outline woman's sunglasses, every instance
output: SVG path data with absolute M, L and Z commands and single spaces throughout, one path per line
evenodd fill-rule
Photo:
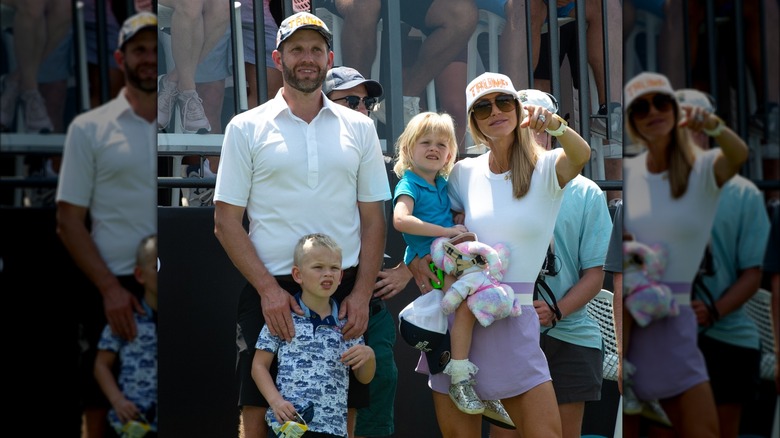
M 362 97 L 351 95 L 335 99 L 332 99 L 332 101 L 336 101 L 345 100 L 349 108 L 356 111 L 362 99 L 364 105 L 368 111 L 374 111 L 379 99 L 375 97 Z
M 482 120 L 486 119 L 491 115 L 493 104 L 502 112 L 510 112 L 517 109 L 517 101 L 512 95 L 499 95 L 493 101 L 485 100 L 479 102 L 473 105 L 471 111 L 477 120 Z
M 640 99 L 631 104 L 628 111 L 629 115 L 640 119 L 647 117 L 650 111 L 651 105 L 655 107 L 660 112 L 664 112 L 668 111 L 672 108 L 674 100 L 672 97 L 666 94 L 658 93 L 653 96 L 652 99 Z

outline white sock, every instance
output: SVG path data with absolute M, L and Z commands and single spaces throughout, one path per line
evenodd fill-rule
M 454 384 L 467 380 L 478 371 L 478 367 L 472 363 L 467 359 L 459 360 L 451 359 L 445 368 L 443 372 L 451 376 L 451 383 Z

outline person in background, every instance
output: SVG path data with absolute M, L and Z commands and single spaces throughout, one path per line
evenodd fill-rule
M 373 122 L 363 115 L 328 100 L 321 89 L 328 70 L 332 66 L 331 33 L 323 21 L 310 13 L 298 12 L 281 22 L 273 56 L 276 67 L 282 71 L 284 84 L 280 93 L 266 103 L 233 117 L 226 129 L 215 190 L 215 234 L 231 260 L 247 281 L 238 302 L 236 343 L 238 348 L 237 379 L 239 383 L 238 404 L 241 410 L 241 432 L 246 438 L 266 437 L 264 418 L 268 405 L 252 379 L 251 368 L 257 336 L 265 323 L 271 334 L 290 342 L 295 333 L 291 313 L 304 314 L 294 297 L 300 287 L 290 276 L 293 250 L 300 236 L 316 232 L 327 234 L 339 243 L 343 250 L 344 275 L 334 298 L 339 305 L 339 319 L 348 318 L 342 332 L 347 340 L 362 336 L 368 325 L 370 300 L 382 262 L 386 227 L 383 206 L 391 195 L 379 140 Z M 356 409 L 368 405 L 368 387 L 353 379 L 350 383 L 348 406 L 349 430 L 353 431 Z M 249 232 L 243 227 L 245 212 L 249 219 Z
M 374 437 L 391 436 L 394 432 L 394 406 L 398 375 L 393 349 L 396 341 L 396 331 L 395 320 L 387 309 L 385 302 L 402 291 L 412 276 L 405 264 L 399 263 L 396 267 L 379 271 L 374 293 L 369 303 L 370 307 L 368 326 L 364 336 L 367 345 L 373 349 L 376 356 L 376 372 L 369 386 L 369 406 L 357 410 L 356 437 Z M 329 69 L 321 90 L 332 101 L 368 116 L 379 104 L 378 100 L 383 96 L 383 88 L 379 82 L 364 78 L 357 70 L 343 66 L 336 66 Z
M 102 391 L 111 403 L 112 407 L 108 414 L 109 423 L 120 437 L 123 431 L 129 435 L 133 428 L 146 430 L 143 438 L 157 438 L 157 303 L 158 299 L 157 280 L 158 259 L 157 254 L 157 235 L 152 235 L 143 239 L 138 247 L 134 275 L 139 284 L 143 285 L 144 293 L 141 303 L 144 308 L 144 314 L 134 314 L 138 334 L 131 342 L 111 332 L 110 324 L 105 326 L 97 347 L 98 351 L 94 366 L 95 377 Z M 120 368 L 119 376 L 115 377 L 113 370 L 117 361 Z

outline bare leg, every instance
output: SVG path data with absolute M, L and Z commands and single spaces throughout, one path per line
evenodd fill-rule
M 433 391 L 432 392 L 437 421 L 443 438 L 472 438 L 481 436 L 480 432 L 482 420 L 482 416 L 466 414 L 460 411 L 451 400 L 448 394 L 440 393 Z
M 675 431 L 680 437 L 708 437 L 715 438 L 720 437 L 716 406 L 709 382 L 704 382 L 689 389 L 682 394 L 674 398 L 661 400 L 662 406 L 667 413 Z
M 453 117 L 455 124 L 456 138 L 458 141 L 459 154 L 465 154 L 466 150 L 465 143 L 467 120 L 465 93 L 453 93 L 452 90 L 461 87 L 465 87 L 467 76 L 467 63 L 458 61 L 455 61 L 446 66 L 436 78 L 436 82 L 437 96 L 443 110 Z
M 267 438 L 267 433 L 268 427 L 265 421 L 265 415 L 267 408 L 248 406 L 244 406 L 241 410 L 239 430 L 239 438 Z
M 558 405 L 552 383 L 547 381 L 518 396 L 501 400 L 504 406 L 523 437 L 562 437 L 561 417 L 558 410 L 553 408 Z
M 525 0 L 508 0 L 504 7 L 506 22 L 503 31 L 499 37 L 500 63 L 500 70 L 510 78 L 515 86 L 520 89 L 525 88 L 529 82 L 528 73 L 528 64 L 529 60 L 525 50 L 527 38 L 526 25 Z M 538 47 L 534 51 L 538 61 Z M 538 45 L 539 39 L 538 35 L 534 37 Z
M 371 78 L 371 67 L 377 52 L 377 40 L 373 37 L 377 32 L 377 25 L 381 10 L 381 2 L 377 0 L 335 0 L 336 8 L 344 20 L 344 28 L 350 30 L 343 33 L 341 43 L 343 64 L 356 69 L 366 78 Z
M 460 304 L 455 313 L 455 317 L 451 331 L 451 351 L 453 360 L 461 360 L 468 359 L 474 325 L 476 321 L 475 317 L 464 301 Z
M 423 42 L 415 62 L 406 72 L 403 83 L 403 96 L 420 96 L 428 83 L 446 67 L 465 47 L 476 26 L 478 16 L 476 7 L 472 0 L 434 0 L 426 15 L 426 25 L 435 29 Z

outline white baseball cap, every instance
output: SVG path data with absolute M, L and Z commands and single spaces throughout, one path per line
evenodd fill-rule
M 715 111 L 716 107 L 714 99 L 710 94 L 694 89 L 680 89 L 674 92 L 680 105 L 687 105 L 701 108 L 711 113 Z
M 517 99 L 518 95 L 516 90 L 513 85 L 511 80 L 508 76 L 498 73 L 486 72 L 477 77 L 469 83 L 466 89 L 466 101 L 467 113 L 469 112 L 473 104 L 480 98 L 485 95 L 498 92 L 511 95 Z
M 530 104 L 542 107 L 554 114 L 558 112 L 559 107 L 557 99 L 552 94 L 536 89 L 517 90 L 520 101 L 524 104 Z
M 652 93 L 661 93 L 669 95 L 676 100 L 675 93 L 667 77 L 661 74 L 650 72 L 643 72 L 631 79 L 624 87 L 624 95 L 625 108 L 629 108 L 635 99 L 645 94 Z

